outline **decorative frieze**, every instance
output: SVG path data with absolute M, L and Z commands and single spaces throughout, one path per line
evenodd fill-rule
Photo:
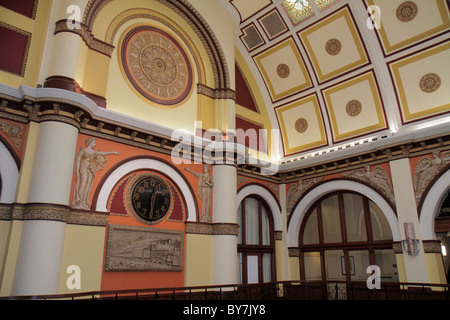
M 215 235 L 232 235 L 237 236 L 239 232 L 239 228 L 238 224 L 226 223 L 219 223 L 215 224 L 205 223 L 200 223 L 186 222 L 185 229 L 187 234 L 192 234 Z
M 4 220 L 8 221 L 13 220 L 33 220 L 56 221 L 63 222 L 74 225 L 99 226 L 106 226 L 108 221 L 108 213 L 93 212 L 87 211 L 72 210 L 67 206 L 60 205 L 39 203 L 21 204 L 0 204 L 0 220 Z

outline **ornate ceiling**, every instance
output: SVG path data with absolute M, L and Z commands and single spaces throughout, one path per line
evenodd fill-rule
M 447 0 L 324 0 L 320 1 L 306 0 L 218 0 L 235 21 L 237 57 L 237 68 L 254 97 L 263 97 L 247 103 L 239 100 L 240 87 L 235 88 L 238 94 L 237 118 L 248 122 L 259 118 L 260 110 L 267 110 L 268 121 L 260 120 L 259 127 L 280 129 L 281 143 L 278 157 L 283 163 L 331 152 L 339 149 L 411 131 L 432 120 L 441 123 L 449 120 L 450 100 L 450 46 L 449 37 L 450 23 L 449 6 Z

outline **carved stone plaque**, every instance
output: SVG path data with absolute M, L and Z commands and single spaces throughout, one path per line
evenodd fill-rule
M 171 105 L 176 104 L 184 100 L 188 95 L 192 86 L 192 72 L 188 57 L 175 38 L 164 31 L 151 26 L 140 26 L 130 31 L 124 38 L 121 51 L 121 56 L 123 68 L 130 82 L 137 91 L 146 98 L 159 104 L 166 105 Z
M 105 261 L 105 271 L 182 271 L 183 253 L 183 233 L 182 231 L 115 225 L 109 225 Z

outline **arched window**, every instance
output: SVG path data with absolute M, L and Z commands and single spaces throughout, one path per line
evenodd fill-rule
M 238 243 L 239 283 L 258 283 L 275 281 L 274 244 L 273 218 L 268 206 L 260 197 L 254 196 L 249 196 L 242 200 L 238 208 L 238 220 L 239 228 Z
M 335 192 L 319 199 L 308 211 L 301 226 L 299 236 L 300 260 L 300 274 L 302 280 L 333 280 L 358 281 L 367 280 L 368 275 L 366 271 L 369 265 L 379 265 L 382 275 L 382 281 L 398 281 L 397 266 L 393 246 L 392 233 L 388 222 L 380 208 L 366 196 L 352 192 Z

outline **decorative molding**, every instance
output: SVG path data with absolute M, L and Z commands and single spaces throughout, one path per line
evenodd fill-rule
M 308 127 L 308 123 L 306 119 L 302 118 L 299 118 L 295 123 L 295 130 L 299 133 L 303 133 L 307 131 Z
M 431 93 L 437 91 L 440 87 L 442 82 L 440 76 L 434 73 L 428 73 L 422 77 L 420 81 L 419 86 L 422 91 L 426 93 Z
M 83 97 L 73 93 L 69 93 L 70 98 L 52 97 L 41 98 L 33 96 L 29 93 L 24 95 L 19 98 L 5 93 L 0 93 L 0 118 L 26 124 L 30 121 L 39 122 L 50 119 L 74 125 L 79 129 L 80 133 L 143 149 L 154 151 L 163 154 L 170 155 L 177 142 L 170 139 L 171 130 L 165 134 L 141 128 L 137 125 L 126 124 L 117 120 L 112 120 L 100 114 L 100 107 L 85 103 Z M 301 179 L 306 180 L 357 169 L 367 165 L 373 166 L 379 164 L 402 158 L 422 156 L 429 154 L 434 150 L 438 150 L 442 152 L 450 150 L 450 137 L 446 132 L 421 138 L 410 137 L 401 141 L 375 148 L 356 149 L 361 142 L 355 142 L 355 152 L 338 158 L 334 157 L 334 150 L 327 153 L 328 157 L 317 156 L 314 163 L 306 164 L 298 160 L 299 167 L 292 167 L 292 163 L 297 160 L 287 160 L 280 163 L 279 171 L 275 174 L 270 176 L 262 174 L 259 166 L 247 163 L 237 165 L 238 175 L 249 178 L 256 178 L 262 181 L 278 184 L 295 182 Z M 373 139 L 371 143 L 377 143 L 388 137 L 387 135 Z M 196 159 L 196 150 L 191 150 L 190 159 Z M 235 160 L 241 154 L 234 153 Z
M 341 176 L 355 179 L 366 183 L 370 185 L 373 189 L 378 191 L 388 199 L 390 200 L 392 204 L 395 204 L 395 200 L 393 188 L 391 180 L 388 173 L 383 167 L 377 166 L 371 170 L 370 165 L 366 165 L 364 169 L 357 169 L 347 172 L 342 172 Z
M 393 249 L 395 254 L 403 254 L 403 247 L 401 242 L 399 241 L 395 241 L 397 242 L 393 242 Z
M 341 52 L 342 46 L 341 42 L 337 39 L 333 38 L 333 39 L 328 40 L 325 46 L 325 49 L 328 54 L 332 56 L 338 55 Z
M 239 228 L 238 224 L 226 223 L 201 223 L 185 222 L 185 232 L 188 234 L 192 234 L 215 235 L 232 235 L 237 236 L 239 232 Z
M 228 88 L 220 89 L 214 89 L 198 82 L 197 87 L 197 93 L 203 95 L 213 99 L 230 99 L 234 101 L 236 100 L 236 92 L 233 90 Z
M 286 207 L 288 218 L 298 202 L 303 195 L 315 185 L 323 180 L 323 178 L 314 178 L 312 179 L 308 179 L 306 180 L 300 179 L 295 183 L 290 186 L 286 198 Z
M 358 116 L 361 113 L 362 109 L 362 105 L 360 101 L 356 100 L 352 100 L 348 102 L 346 106 L 346 112 L 349 116 L 354 117 Z
M 111 58 L 115 47 L 112 45 L 96 38 L 94 36 L 88 29 L 88 28 L 84 23 L 80 23 L 80 28 L 69 29 L 68 24 L 68 20 L 66 19 L 56 21 L 54 35 L 63 32 L 67 32 L 74 33 L 80 36 L 89 48 L 100 53 L 105 55 Z
M 423 195 L 431 181 L 433 181 L 443 168 L 445 168 L 448 163 L 450 163 L 450 151 L 446 151 L 441 154 L 440 150 L 434 150 L 432 153 L 432 158 L 425 156 L 420 159 L 417 163 L 414 169 L 413 182 L 417 205 L 421 200 Z
M 55 221 L 63 222 L 69 224 L 74 225 L 97 226 L 106 227 L 109 214 L 77 210 L 72 210 L 67 206 L 52 204 L 38 203 L 20 204 L 14 203 L 16 204 L 0 204 L 0 220 L 4 220 L 8 221 L 15 220 L 32 220 Z
M 442 252 L 441 244 L 440 241 L 434 240 L 424 240 L 423 243 L 424 252 L 426 253 L 430 253 L 441 254 Z
M 24 130 L 24 126 L 22 125 L 12 123 L 3 121 L 0 120 L 0 130 L 5 133 L 12 142 L 17 151 L 20 151 L 22 146 L 23 138 L 22 138 Z
M 274 240 L 282 240 L 283 238 L 283 232 L 281 231 L 274 231 Z
M 398 6 L 396 12 L 396 16 L 399 21 L 404 22 L 408 22 L 412 20 L 416 17 L 418 12 L 418 8 L 416 4 L 412 1 L 405 1 Z
M 290 73 L 290 69 L 289 68 L 286 64 L 282 63 L 283 64 L 278 65 L 277 69 L 277 73 L 279 77 L 283 79 L 289 77 Z
M 300 257 L 300 249 L 298 248 L 288 248 L 288 253 L 289 257 Z

